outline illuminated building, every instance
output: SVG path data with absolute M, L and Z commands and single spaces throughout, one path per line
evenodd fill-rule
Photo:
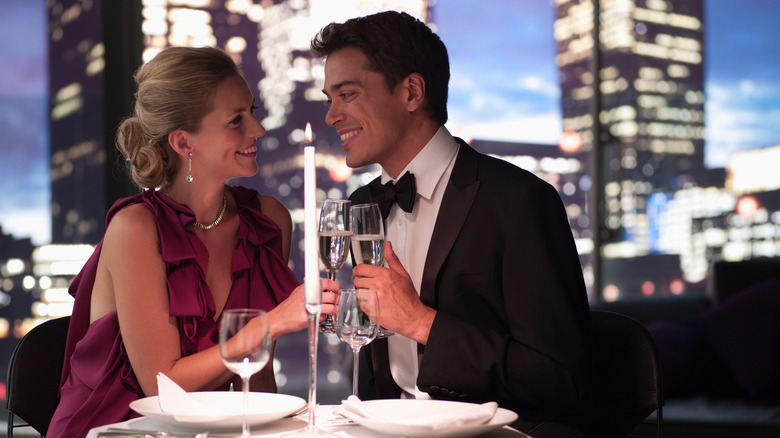
M 93 250 L 92 245 L 47 245 L 34 248 L 29 238 L 17 239 L 3 233 L 0 227 L 0 367 L 7 369 L 7 362 L 20 339 L 37 325 L 49 319 L 71 314 L 73 300 L 67 292 L 67 287 Z M 5 374 L 0 379 L 0 386 L 5 380 Z
M 52 243 L 97 243 L 105 231 L 105 215 L 108 208 L 119 196 L 125 196 L 135 192 L 121 163 L 117 164 L 117 155 L 114 145 L 115 134 L 119 119 L 128 115 L 133 91 L 131 72 L 138 66 L 134 54 L 138 44 L 134 44 L 131 31 L 134 15 L 127 12 L 138 8 L 136 0 L 113 0 L 109 8 L 102 8 L 102 1 L 80 0 L 54 0 L 47 3 L 49 22 L 49 86 L 51 98 L 50 117 L 51 160 L 50 171 L 52 202 Z
M 52 242 L 96 242 L 102 235 L 106 209 L 102 202 L 104 195 L 103 175 L 106 161 L 102 136 L 103 115 L 102 78 L 105 47 L 102 42 L 100 10 L 97 3 L 87 3 L 63 0 L 54 2 L 49 6 L 50 39 L 49 43 L 51 108 L 50 117 L 51 157 L 50 169 L 52 202 Z
M 12 339 L 10 347 L 12 349 L 18 339 L 16 327 L 24 324 L 25 319 L 30 316 L 30 309 L 36 298 L 31 292 L 32 287 L 25 287 L 34 285 L 35 281 L 23 280 L 32 274 L 31 257 L 33 249 L 30 239 L 17 239 L 10 235 L 4 233 L 0 226 L 0 339 Z M 7 355 L 2 358 L 10 357 L 10 350 Z M 3 344 L 4 348 L 8 347 Z
M 668 286 L 675 278 L 684 282 L 682 292 L 686 293 L 695 289 L 698 293 L 706 292 L 706 279 L 710 265 L 716 260 L 737 261 L 755 258 L 780 256 L 780 177 L 765 168 L 777 162 L 780 146 L 737 152 L 731 157 L 727 170 L 726 187 L 701 187 L 693 186 L 667 193 L 655 192 L 647 198 L 650 255 L 633 256 L 634 246 L 627 243 L 608 245 L 604 248 L 605 257 L 610 259 L 606 269 L 610 291 L 614 291 L 614 297 L 604 296 L 605 300 L 629 297 L 631 292 L 640 290 L 638 282 L 650 282 L 658 289 L 654 295 L 664 295 L 663 291 L 674 293 Z M 668 263 L 670 255 L 678 260 L 676 265 Z M 624 270 L 633 274 L 626 277 Z M 649 271 L 645 266 L 653 267 Z
M 557 62 L 561 73 L 563 129 L 580 135 L 583 150 L 590 152 L 589 162 L 595 181 L 592 201 L 601 208 L 593 222 L 602 264 L 609 263 L 611 258 L 636 257 L 652 254 L 652 216 L 648 216 L 648 198 L 655 193 L 666 193 L 708 183 L 703 161 L 704 144 L 703 9 L 702 0 L 556 0 L 557 16 L 554 32 L 558 47 Z M 599 28 L 594 28 L 594 11 L 598 7 Z
M 780 189 L 780 175 L 776 169 L 777 163 L 780 163 L 780 145 L 757 149 L 734 153 L 729 159 L 727 166 L 726 188 L 730 191 L 738 194 L 755 193 L 776 190 Z
M 719 227 L 726 236 L 720 241 L 708 242 L 708 248 L 722 259 L 734 261 L 760 257 L 780 257 L 780 178 L 772 166 L 776 164 L 780 153 L 780 145 L 770 147 L 738 152 L 732 155 L 727 166 L 726 189 L 734 198 L 733 208 L 716 224 L 705 222 L 695 230 L 706 234 L 707 229 Z
M 17 239 L 10 235 L 4 233 L 0 226 L 0 367 L 7 369 L 11 355 L 19 340 L 34 324 L 30 309 L 35 298 L 28 288 L 24 287 L 24 279 L 31 274 L 31 266 L 29 262 L 33 248 L 30 239 Z M 6 373 L 0 375 L 0 387 L 4 387 L 6 380 Z M 4 392 L 0 397 L 5 397 Z M 28 279 L 27 284 L 31 284 Z

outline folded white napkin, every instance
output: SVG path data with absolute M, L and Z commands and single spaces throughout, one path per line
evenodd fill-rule
M 496 402 L 490 402 L 482 404 L 472 404 L 462 403 L 469 409 L 458 409 L 454 411 L 434 414 L 420 412 L 418 416 L 407 416 L 403 418 L 393 418 L 383 415 L 360 400 L 355 396 L 349 396 L 348 399 L 342 401 L 341 408 L 346 417 L 356 416 L 375 421 L 408 426 L 427 426 L 435 429 L 483 424 L 490 421 L 496 413 L 498 406 Z
M 207 417 L 212 418 L 216 416 L 224 416 L 231 415 L 231 412 L 221 406 L 209 404 L 193 397 L 167 376 L 160 371 L 157 376 L 158 390 L 158 399 L 161 411 L 173 415 L 177 418 Z

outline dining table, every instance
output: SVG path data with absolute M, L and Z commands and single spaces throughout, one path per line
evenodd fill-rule
M 165 438 L 168 433 L 177 438 L 214 438 L 241 437 L 241 429 L 208 431 L 199 431 L 191 429 L 184 429 L 147 417 L 140 417 L 125 421 L 93 428 L 88 434 L 86 438 L 141 438 L 145 437 L 158 438 Z M 347 438 L 401 437 L 407 435 L 383 433 L 363 426 L 341 415 L 339 411 L 339 405 L 319 405 L 315 413 L 315 427 L 338 437 Z M 309 417 L 308 412 L 299 412 L 294 415 L 288 416 L 266 424 L 256 425 L 251 428 L 252 437 L 274 438 L 281 437 L 305 428 Z M 500 427 L 477 433 L 480 437 L 493 438 L 531 438 L 530 436 L 506 425 Z M 449 430 L 426 435 L 432 437 L 476 436 L 471 433 L 463 434 L 456 430 Z

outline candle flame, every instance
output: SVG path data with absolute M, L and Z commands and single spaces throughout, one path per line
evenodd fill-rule
M 305 129 L 305 139 L 307 144 L 311 146 L 312 140 L 312 133 L 311 124 L 307 122 Z

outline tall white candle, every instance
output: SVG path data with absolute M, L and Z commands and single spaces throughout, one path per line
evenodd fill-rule
M 316 201 L 315 149 L 311 144 L 311 127 L 308 123 L 306 127 L 307 144 L 304 148 L 304 206 L 305 260 L 305 303 L 307 310 L 311 313 L 318 312 L 321 305 L 321 291 L 319 273 L 318 237 L 317 232 Z

